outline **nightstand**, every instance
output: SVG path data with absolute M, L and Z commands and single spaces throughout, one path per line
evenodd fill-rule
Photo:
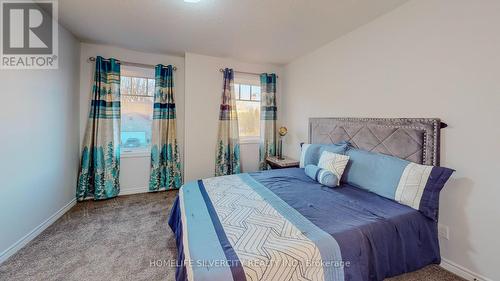
M 290 168 L 299 167 L 299 161 L 296 160 L 285 156 L 284 159 L 280 160 L 277 156 L 270 156 L 266 158 L 266 160 L 267 164 L 273 169 L 277 169 Z

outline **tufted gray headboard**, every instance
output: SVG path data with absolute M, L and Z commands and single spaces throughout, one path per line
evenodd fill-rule
M 336 143 L 344 140 L 348 141 L 354 146 L 365 150 L 377 152 L 402 158 L 415 163 L 438 166 L 440 158 L 440 129 L 442 125 L 440 119 L 434 118 L 309 118 L 309 143 L 318 143 L 325 144 Z

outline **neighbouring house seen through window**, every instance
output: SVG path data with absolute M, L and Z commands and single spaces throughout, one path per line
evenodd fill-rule
M 155 80 L 151 78 L 137 75 L 143 74 L 132 71 L 122 71 L 121 82 L 121 150 L 123 154 L 134 153 L 149 154 L 150 150 L 154 94 Z
M 253 83 L 250 83 L 246 81 L 239 81 L 236 78 L 234 86 L 235 90 L 235 97 L 238 117 L 239 133 L 240 139 L 244 141 L 258 141 L 260 134 L 260 111 L 261 89 L 258 80 Z

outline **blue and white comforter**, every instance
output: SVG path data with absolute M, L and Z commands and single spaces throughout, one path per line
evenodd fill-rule
M 283 169 L 251 174 L 243 174 L 205 179 L 185 184 L 181 189 L 172 210 L 169 223 L 176 235 L 180 265 L 177 269 L 176 280 L 348 280 L 379 280 L 402 273 L 415 270 L 431 263 L 439 263 L 439 251 L 435 223 L 415 210 L 371 193 L 349 186 L 333 189 L 322 186 L 305 176 L 303 169 Z

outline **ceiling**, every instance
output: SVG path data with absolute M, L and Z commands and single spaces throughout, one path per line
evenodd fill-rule
M 180 55 L 189 52 L 222 57 L 229 57 L 251 62 L 285 64 L 347 33 L 408 1 L 406 0 L 202 0 L 198 3 L 186 3 L 182 0 L 59 0 L 59 18 L 62 24 L 84 42 L 108 44 L 142 51 Z

